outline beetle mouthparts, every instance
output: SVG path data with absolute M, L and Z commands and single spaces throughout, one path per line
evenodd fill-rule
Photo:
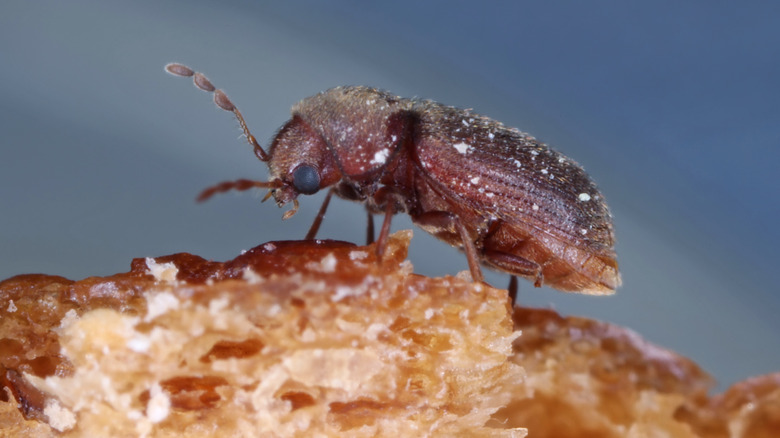
M 293 199 L 293 206 L 291 209 L 284 213 L 282 219 L 285 220 L 289 219 L 297 213 L 299 206 L 299 202 L 297 199 Z

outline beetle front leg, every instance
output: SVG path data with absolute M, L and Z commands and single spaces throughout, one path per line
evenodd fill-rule
M 433 227 L 446 230 L 459 234 L 467 259 L 470 271 L 473 281 L 478 282 L 484 282 L 484 277 L 480 267 L 478 251 L 476 244 L 472 239 L 468 232 L 457 216 L 451 213 L 443 211 L 433 211 L 424 213 L 412 217 L 413 222 L 423 227 Z
M 323 220 L 334 191 L 334 189 L 330 189 L 327 194 L 320 208 L 316 217 L 305 237 L 304 240 L 313 240 L 315 237 Z

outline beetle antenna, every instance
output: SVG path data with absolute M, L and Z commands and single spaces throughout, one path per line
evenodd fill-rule
M 236 117 L 245 136 L 248 142 L 253 148 L 255 154 L 260 161 L 267 162 L 270 158 L 251 133 L 241 113 L 222 90 L 216 89 L 206 76 L 201 73 L 195 71 L 184 65 L 176 63 L 170 63 L 165 66 L 165 71 L 175 76 L 188 77 L 192 77 L 194 85 L 201 90 L 214 94 L 214 101 L 217 106 L 226 111 L 232 112 Z

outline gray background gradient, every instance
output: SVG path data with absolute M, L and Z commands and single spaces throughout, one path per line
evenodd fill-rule
M 467 2 L 453 1 L 333 2 L 169 1 L 46 1 L 4 0 L 0 6 L 0 278 L 31 271 L 77 278 L 127 271 L 131 258 L 187 251 L 220 261 L 267 240 L 303 238 L 323 194 L 303 199 L 299 214 L 285 223 L 273 203 L 259 204 L 261 193 L 227 194 L 199 206 L 193 198 L 204 187 L 228 178 L 266 178 L 266 170 L 239 136 L 236 122 L 186 81 L 163 73 L 163 64 L 176 60 L 203 71 L 235 101 L 263 145 L 288 117 L 292 103 L 335 85 L 365 84 L 475 110 L 530 133 L 583 164 L 605 193 L 614 214 L 624 286 L 612 297 L 577 296 L 521 284 L 520 302 L 627 325 L 652 341 L 695 358 L 724 385 L 752 375 L 780 370 L 780 297 L 777 284 L 780 199 L 780 181 L 776 169 L 780 155 L 780 3 L 672 2 Z M 465 256 L 416 229 L 410 256 L 417 272 L 430 275 L 453 274 L 466 268 Z M 365 218 L 360 205 L 335 199 L 319 236 L 360 242 L 364 236 Z M 508 276 L 489 272 L 487 281 L 504 288 Z M 407 217 L 397 217 L 393 229 L 412 227 Z

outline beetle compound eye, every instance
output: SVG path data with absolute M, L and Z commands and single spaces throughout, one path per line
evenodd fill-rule
M 320 177 L 316 169 L 309 165 L 301 165 L 293 172 L 293 185 L 298 192 L 305 194 L 313 194 L 320 190 Z

